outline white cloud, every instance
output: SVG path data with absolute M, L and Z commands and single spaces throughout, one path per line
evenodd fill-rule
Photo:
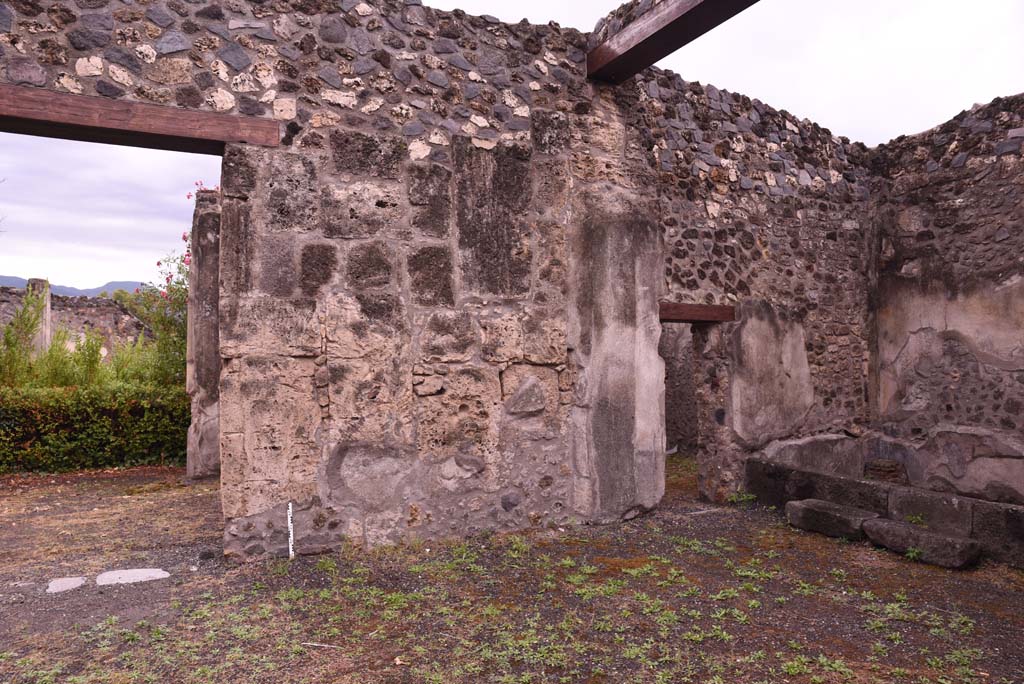
M 156 261 L 174 251 L 182 251 L 181 234 L 190 228 L 193 204 L 185 197 L 198 179 L 210 186 L 219 184 L 220 158 L 5 134 L 0 136 L 0 206 L 0 274 L 24 277 L 45 277 L 55 284 L 77 287 L 95 287 L 112 280 L 155 280 L 158 276 Z

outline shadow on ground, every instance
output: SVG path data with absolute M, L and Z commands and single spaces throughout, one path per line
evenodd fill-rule
M 994 564 L 959 573 L 935 569 L 871 548 L 791 530 L 775 512 L 739 506 L 716 507 L 695 500 L 693 462 L 673 457 L 668 468 L 668 493 L 661 510 L 625 524 L 478 537 L 465 542 L 429 543 L 365 552 L 353 548 L 327 556 L 235 566 L 220 559 L 220 506 L 215 483 L 183 487 L 181 470 L 151 468 L 70 476 L 6 477 L 0 483 L 0 683 L 244 682 L 473 683 L 585 682 L 804 683 L 870 682 L 1019 684 L 1024 681 L 1024 573 Z M 171 572 L 171 579 L 136 585 L 98 588 L 92 580 L 101 570 L 156 566 Z M 50 578 L 88 575 L 86 586 L 63 594 L 45 594 Z

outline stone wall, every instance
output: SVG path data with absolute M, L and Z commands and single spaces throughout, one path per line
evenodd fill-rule
M 282 147 L 228 146 L 223 164 L 220 236 L 220 451 L 227 552 L 248 557 L 285 552 L 287 510 L 293 508 L 299 552 L 316 552 L 348 538 L 374 545 L 413 536 L 435 536 L 581 520 L 616 520 L 655 506 L 663 493 L 663 365 L 657 353 L 662 237 L 656 221 L 652 179 L 635 125 L 636 95 L 597 88 L 584 80 L 585 35 L 555 26 L 503 25 L 491 19 L 440 12 L 406 1 L 253 4 L 157 2 L 141 7 L 82 0 L 76 5 L 20 1 L 11 5 L 0 72 L 8 82 L 111 98 L 275 118 L 282 122 Z
M 115 301 L 104 297 L 65 296 L 50 294 L 49 320 L 44 320 L 44 327 L 48 326 L 50 333 L 41 337 L 49 340 L 54 329 L 65 328 L 71 333 L 69 344 L 73 350 L 76 341 L 88 331 L 94 331 L 103 338 L 101 354 L 105 357 L 119 345 L 133 342 L 145 331 L 141 322 Z M 7 324 L 23 303 L 24 289 L 0 287 L 0 328 Z
M 777 440 L 794 439 L 866 423 L 869 419 L 866 370 L 869 358 L 868 269 L 873 242 L 867 212 L 869 193 L 868 175 L 861 162 L 866 150 L 817 126 L 741 95 L 684 81 L 672 73 L 651 69 L 627 86 L 637 89 L 643 112 L 639 128 L 659 183 L 658 210 L 666 243 L 665 289 L 669 299 L 680 302 L 737 305 L 740 317 L 736 324 L 692 326 L 697 349 L 695 370 L 700 441 L 701 489 L 706 496 L 722 499 L 742 484 L 742 461 Z
M 880 246 L 875 306 L 877 313 L 876 395 L 878 427 L 893 442 L 877 456 L 898 462 L 913 484 L 998 501 L 1024 503 L 1024 216 L 1024 96 L 998 99 L 921 135 L 900 138 L 872 152 L 871 169 L 878 175 L 876 217 Z

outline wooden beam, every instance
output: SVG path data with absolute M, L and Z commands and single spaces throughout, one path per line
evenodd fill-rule
M 664 0 L 588 54 L 588 78 L 619 84 L 720 25 L 754 4 L 759 0 Z
M 207 154 L 223 154 L 225 143 L 244 143 L 272 147 L 280 145 L 280 127 L 278 121 L 262 118 L 236 116 L 96 97 L 53 92 L 37 88 L 0 84 L 0 131 L 83 141 Z
M 731 322 L 736 320 L 735 306 L 721 305 L 686 304 L 662 301 L 659 304 L 661 322 L 692 323 L 717 322 Z

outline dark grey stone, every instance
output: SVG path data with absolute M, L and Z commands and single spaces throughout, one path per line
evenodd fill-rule
M 104 57 L 110 62 L 121 66 L 136 74 L 141 73 L 142 68 L 142 64 L 138 57 L 130 50 L 124 47 L 118 46 L 113 46 L 104 51 Z
M 372 39 L 366 31 L 360 29 L 354 31 L 347 42 L 348 46 L 361 55 L 365 55 L 374 51 L 376 47 Z
M 465 57 L 460 54 L 454 54 L 448 61 L 449 64 L 454 67 L 467 72 L 472 71 L 474 67 Z
M 69 42 L 76 50 L 87 50 L 104 47 L 110 43 L 111 33 L 113 29 L 113 15 L 95 14 L 93 15 L 84 15 L 80 18 L 78 27 L 68 32 L 67 36 Z
M 182 33 L 178 31 L 166 31 L 154 44 L 156 50 L 159 55 L 166 55 L 189 50 L 192 46 L 191 41 Z
M 521 504 L 521 497 L 518 493 L 512 492 L 502 496 L 501 501 L 501 506 L 505 512 L 510 512 Z
M 13 23 L 13 13 L 8 6 L 4 4 L 0 4 L 0 33 L 8 33 L 11 31 Z
M 996 146 L 995 153 L 997 156 L 1001 156 L 1009 154 L 1019 154 L 1024 143 L 1024 139 L 1020 138 L 1015 138 L 998 143 Z
M 403 134 L 412 137 L 423 135 L 426 131 L 425 125 L 419 121 L 411 121 L 403 126 Z
M 119 98 L 124 96 L 125 90 L 119 86 L 103 80 L 98 80 L 95 86 L 96 92 L 100 95 L 111 98 Z
M 789 525 L 805 530 L 820 533 L 832 537 L 845 538 L 851 540 L 861 540 L 864 536 L 862 527 L 865 521 L 879 517 L 877 513 L 847 506 L 843 506 L 820 500 L 811 499 L 799 501 L 789 501 L 784 508 Z
M 433 49 L 436 54 L 452 54 L 458 52 L 458 45 L 452 39 L 446 38 L 438 38 L 433 45 Z
M 112 13 L 93 13 L 91 14 L 84 14 L 79 17 L 78 23 L 78 27 L 92 31 L 105 32 L 111 32 L 114 28 L 114 19 Z
M 426 75 L 426 80 L 433 85 L 443 88 L 447 88 L 450 82 L 448 76 L 443 71 L 437 70 L 432 70 Z
M 376 71 L 381 65 L 371 58 L 365 57 L 360 57 L 353 62 L 353 72 L 357 75 L 364 75 Z
M 46 83 L 46 72 L 40 65 L 33 60 L 25 58 L 16 57 L 11 59 L 8 63 L 7 68 L 7 75 L 8 79 L 12 84 L 17 85 L 25 84 L 35 86 L 44 86 Z
M 286 44 L 278 46 L 278 52 L 287 59 L 295 61 L 301 58 L 302 54 L 297 48 L 291 45 Z
M 251 59 L 243 48 L 236 43 L 232 42 L 226 45 L 216 52 L 217 56 L 233 69 L 237 71 L 242 71 L 251 64 Z
M 511 415 L 530 415 L 542 412 L 546 406 L 546 399 L 543 386 L 535 377 L 530 376 L 523 382 L 512 396 L 505 402 L 505 409 Z
M 342 87 L 342 79 L 336 67 L 328 66 L 324 66 L 318 73 L 319 78 L 328 84 L 336 88 Z
M 748 459 L 745 464 L 745 491 L 754 496 L 759 503 L 766 506 L 783 507 L 789 499 L 787 495 L 787 485 L 791 474 L 793 470 L 785 466 L 760 459 Z
M 1024 568 L 1024 506 L 973 501 L 972 537 L 983 545 L 985 553 L 1000 561 L 1008 563 L 1018 568 Z
M 982 548 L 980 543 L 975 540 L 930 532 L 912 524 L 878 518 L 864 522 L 863 529 L 868 539 L 875 544 L 904 555 L 913 550 L 917 560 L 930 564 L 953 569 L 961 569 L 973 565 L 979 559 Z
M 348 34 L 348 25 L 342 16 L 335 14 L 326 16 L 322 21 L 320 28 L 320 36 L 321 40 L 327 43 L 340 44 L 345 42 Z
M 960 536 L 969 536 L 971 531 L 972 513 L 971 499 L 919 489 L 906 487 L 894 488 L 890 494 L 888 517 L 894 520 L 908 522 L 912 519 L 920 518 L 924 527 L 931 531 Z
M 152 5 L 146 12 L 146 18 L 154 24 L 162 28 L 166 28 L 170 26 L 175 22 L 175 18 L 161 5 Z

